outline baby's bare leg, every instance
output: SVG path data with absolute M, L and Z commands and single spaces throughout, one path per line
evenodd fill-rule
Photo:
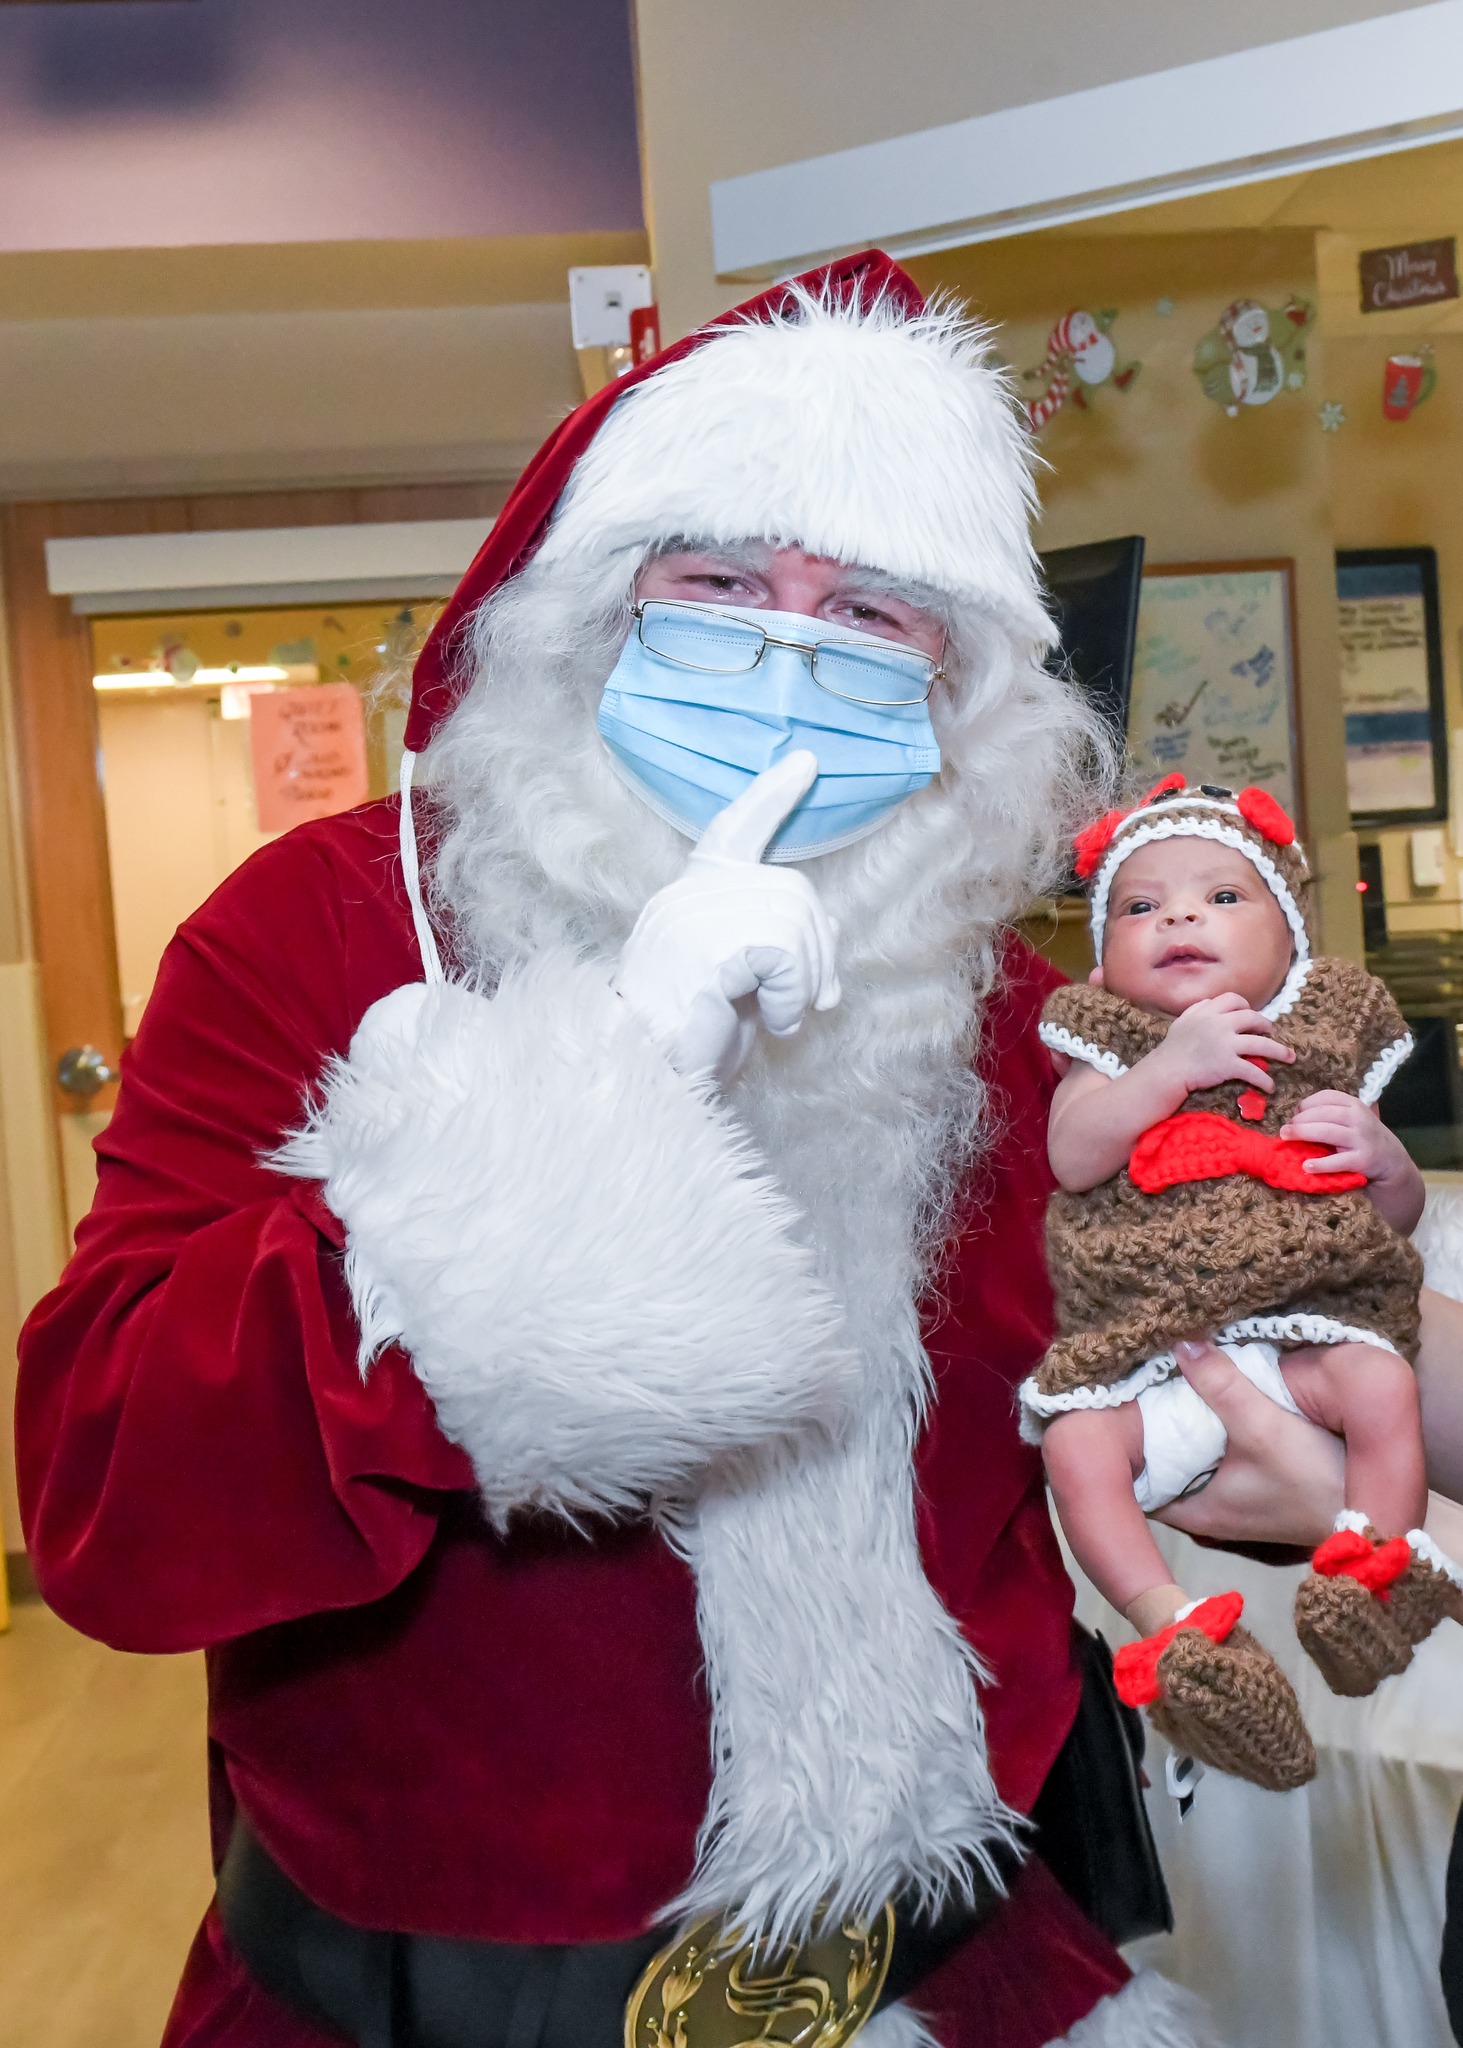
M 1097 1589 L 1146 1636 L 1166 1627 L 1188 1596 L 1174 1583 L 1132 1490 L 1144 1463 L 1142 1416 L 1135 1401 L 1113 1409 L 1068 1411 L 1049 1422 L 1043 1440 L 1043 1457 L 1062 1528 L 1076 1558 Z
M 1364 1514 L 1383 1538 L 1421 1526 L 1428 1505 L 1418 1386 L 1412 1369 L 1400 1356 L 1366 1344 L 1348 1343 L 1329 1346 L 1306 1346 L 1283 1355 L 1280 1369 L 1295 1401 L 1305 1416 L 1346 1441 L 1345 1504 Z

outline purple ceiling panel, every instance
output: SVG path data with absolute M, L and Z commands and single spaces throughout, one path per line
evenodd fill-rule
M 637 229 L 642 225 L 628 0 L 250 0 L 141 0 L 125 7 L 38 4 L 0 7 L 0 250 L 509 235 Z

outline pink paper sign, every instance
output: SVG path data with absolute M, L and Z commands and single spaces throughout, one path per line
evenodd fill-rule
M 365 800 L 369 792 L 363 705 L 357 692 L 348 682 L 279 690 L 253 695 L 250 707 L 251 743 L 258 826 L 264 832 L 282 831 L 300 823 L 337 813 Z

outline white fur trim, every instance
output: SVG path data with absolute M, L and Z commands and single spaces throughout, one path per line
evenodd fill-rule
M 1038 1027 L 1038 1035 L 1044 1046 L 1091 1066 L 1111 1079 L 1116 1079 L 1130 1070 L 1113 1051 L 1102 1049 L 1078 1036 L 1065 1027 L 1042 1021 Z
M 1172 1983 L 1155 1970 L 1141 1970 L 1120 1991 L 1101 2001 L 1061 2039 L 1047 2044 L 1047 2048 L 1224 2048 L 1203 2003 L 1190 1992 Z
M 459 985 L 407 985 L 368 1010 L 346 1058 L 331 1069 L 309 1123 L 277 1156 L 283 1170 L 323 1181 L 325 1201 L 347 1226 L 347 1276 L 361 1328 L 362 1367 L 389 1342 L 404 1344 L 449 1436 L 470 1452 L 489 1516 L 501 1528 L 515 1508 L 534 1506 L 577 1516 L 633 1510 L 659 1491 L 684 1488 L 718 1455 L 840 1417 L 850 1370 L 835 1341 L 837 1311 L 789 1233 L 794 1214 L 764 1176 L 731 1119 L 675 1074 L 634 1016 L 593 970 L 547 955 L 487 999 Z
M 1123 863 L 1143 845 L 1178 837 L 1201 837 L 1229 847 L 1251 862 L 1277 900 L 1291 930 L 1296 958 L 1285 986 L 1261 1012 L 1273 1019 L 1292 1007 L 1303 981 L 1295 976 L 1310 960 L 1309 940 L 1300 908 L 1279 869 L 1249 837 L 1237 806 L 1210 798 L 1175 798 L 1132 813 L 1118 827 L 1091 890 L 1090 926 L 1095 957 L 1101 962 L 1109 896 L 1114 877 Z M 1240 826 L 1226 825 L 1215 811 L 1240 819 Z M 1204 815 L 1184 815 L 1197 810 Z
M 858 2037 L 864 2048 L 941 2048 L 938 2038 L 919 2014 L 901 2000 L 878 2013 L 867 2025 Z
M 1045 1422 L 1061 1412 L 1114 1408 L 1137 1399 L 1142 1393 L 1172 1376 L 1178 1369 L 1176 1355 L 1170 1350 L 1154 1355 L 1116 1381 L 1100 1386 L 1080 1386 L 1058 1394 L 1040 1393 L 1034 1376 L 1022 1382 L 1018 1390 L 1021 1407 L 1020 1433 L 1025 1441 L 1039 1443 Z M 1345 1324 L 1334 1318 L 1307 1313 L 1238 1318 L 1213 1334 L 1212 1342 L 1222 1345 L 1261 1341 L 1275 1344 L 1316 1345 L 1352 1342 L 1370 1345 L 1396 1355 L 1396 1346 L 1381 1334 Z
M 347 1272 L 367 1358 L 388 1341 L 404 1342 L 448 1435 L 467 1446 L 495 1521 L 530 1503 L 575 1516 L 652 1506 L 663 1533 L 694 1567 L 712 1713 L 713 1785 L 691 1884 L 667 1914 L 719 1912 L 775 1942 L 804 1934 L 821 1909 L 867 1914 L 896 1891 L 937 1907 L 1016 1830 L 988 1771 L 975 1656 L 923 1574 L 916 1523 L 912 1454 L 929 1373 L 913 1299 L 883 1300 L 878 1340 L 846 1353 L 834 1304 L 793 1233 L 800 1226 L 727 1111 L 675 1072 L 597 972 L 562 953 L 543 953 L 488 1000 L 458 985 L 403 987 L 372 1008 L 306 1126 L 275 1159 L 284 1170 L 318 1179 L 347 1229 Z
M 683 535 L 726 544 L 752 537 L 785 543 L 926 585 L 992 613 L 1032 645 L 1049 645 L 1056 636 L 1044 608 L 1030 538 L 1032 448 L 984 329 L 948 307 L 908 320 L 887 300 L 869 312 L 820 304 L 804 296 L 790 318 L 728 325 L 713 338 L 624 394 L 575 468 L 538 557 L 542 565 L 643 554 L 649 545 Z
M 1406 1539 L 1415 1556 L 1427 1563 L 1461 1589 L 1463 1589 L 1463 1571 L 1440 1548 L 1424 1529 L 1417 1528 L 1407 1532 Z
M 1415 1040 L 1409 1031 L 1387 1046 L 1377 1057 L 1368 1069 L 1357 1091 L 1358 1098 L 1364 1105 L 1373 1106 L 1397 1071 L 1413 1051 Z
M 1451 1187 L 1429 1187 L 1426 1192 L 1423 1214 L 1411 1239 L 1424 1260 L 1424 1279 L 1427 1286 L 1456 1300 L 1463 1301 L 1463 1190 Z

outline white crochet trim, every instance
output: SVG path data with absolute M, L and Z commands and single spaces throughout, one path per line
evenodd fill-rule
M 1135 1399 L 1149 1387 L 1168 1379 L 1177 1369 L 1177 1360 L 1171 1350 L 1148 1359 L 1116 1382 L 1098 1386 L 1081 1386 L 1060 1394 L 1048 1395 L 1039 1391 L 1034 1375 L 1022 1382 L 1018 1390 L 1021 1407 L 1020 1433 L 1027 1442 L 1040 1442 L 1042 1424 L 1058 1413 L 1080 1410 L 1117 1408 Z
M 1337 1515 L 1333 1527 L 1333 1533 L 1351 1533 L 1364 1534 L 1369 1525 L 1367 1516 L 1361 1511 L 1343 1508 Z
M 1271 1001 L 1261 1007 L 1260 1014 L 1274 1021 L 1286 1014 L 1293 1008 L 1308 979 L 1314 962 L 1308 957 L 1296 959 L 1281 989 Z
M 1175 1353 L 1171 1349 L 1150 1358 L 1119 1379 L 1106 1385 L 1077 1387 L 1059 1394 L 1040 1393 L 1034 1377 L 1028 1377 L 1019 1387 L 1021 1437 L 1027 1442 L 1040 1443 L 1043 1425 L 1058 1413 L 1119 1407 L 1172 1376 L 1178 1369 Z M 1347 1342 L 1365 1343 L 1396 1355 L 1396 1346 L 1380 1334 L 1341 1323 L 1334 1318 L 1307 1313 L 1239 1318 L 1216 1332 L 1212 1340 L 1218 1345 L 1259 1340 L 1275 1343 L 1336 1344 Z
M 1415 1041 L 1409 1031 L 1387 1046 L 1371 1064 L 1357 1091 L 1359 1100 L 1367 1106 L 1374 1105 L 1399 1068 L 1411 1054 Z
M 1130 1070 L 1113 1051 L 1103 1049 L 1077 1036 L 1065 1027 L 1043 1022 L 1038 1025 L 1038 1036 L 1044 1046 L 1086 1064 L 1115 1080 Z
M 1310 960 L 1309 942 L 1301 912 L 1280 871 L 1245 833 L 1214 818 L 1215 810 L 1242 819 L 1237 806 L 1205 798 L 1174 799 L 1163 805 L 1161 814 L 1138 812 L 1129 815 L 1144 821 L 1125 830 L 1126 821 L 1120 825 L 1092 889 L 1090 920 L 1095 957 L 1101 962 L 1109 892 L 1117 870 L 1140 846 L 1175 837 L 1203 837 L 1232 848 L 1252 863 L 1280 905 L 1294 937 L 1297 967 Z M 1268 1015 L 1282 1015 L 1295 999 L 1294 992 L 1286 1002 L 1286 988 L 1274 1001 L 1284 1007 L 1263 1012 Z M 1202 808 L 1208 815 L 1196 818 L 1173 814 Z M 1303 860 L 1305 855 L 1297 840 L 1295 844 Z
M 1463 1572 L 1437 1545 L 1424 1529 L 1418 1528 L 1407 1532 L 1406 1539 L 1415 1556 L 1427 1563 L 1463 1590 Z
M 1216 1342 L 1241 1341 L 1259 1339 L 1276 1343 L 1319 1344 L 1362 1343 L 1396 1354 L 1397 1346 L 1381 1334 L 1359 1327 L 1347 1325 L 1334 1318 L 1310 1313 L 1295 1313 L 1287 1315 L 1250 1317 L 1233 1322 L 1217 1335 Z

